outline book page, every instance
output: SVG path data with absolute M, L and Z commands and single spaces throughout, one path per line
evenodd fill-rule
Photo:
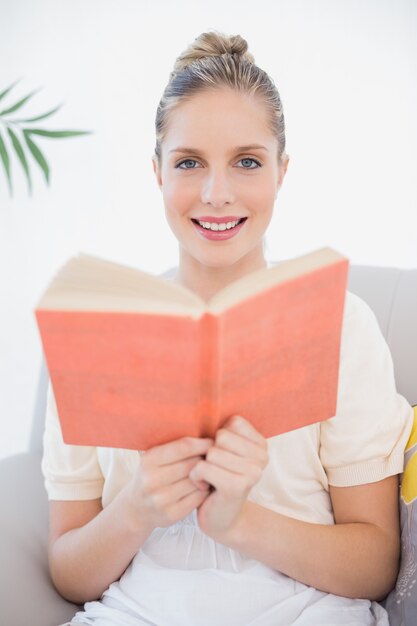
M 88 255 L 80 254 L 67 262 L 57 273 L 36 307 L 41 309 L 62 310 L 124 311 L 188 315 L 194 318 L 199 318 L 205 309 L 205 303 L 198 295 L 178 283 L 126 266 Z

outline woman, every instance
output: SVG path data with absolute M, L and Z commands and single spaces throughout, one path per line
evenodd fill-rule
M 347 291 L 342 334 L 337 411 L 332 419 L 265 440 L 251 425 L 250 416 L 230 416 L 213 439 L 184 438 L 138 454 L 134 451 L 64 445 L 52 392 L 49 388 L 42 468 L 50 502 L 49 570 L 57 589 L 65 598 L 85 605 L 70 624 L 187 626 L 370 625 L 388 626 L 387 613 L 378 603 L 395 584 L 399 560 L 398 475 L 403 470 L 403 453 L 412 426 L 412 409 L 396 390 L 391 357 L 373 312 L 361 299 Z M 173 278 L 208 301 L 219 289 L 250 272 L 267 266 L 262 241 L 289 163 L 285 150 L 285 125 L 280 97 L 270 77 L 255 65 L 244 38 L 212 32 L 202 34 L 178 59 L 157 110 L 154 171 L 163 196 L 167 220 L 179 243 L 179 265 Z

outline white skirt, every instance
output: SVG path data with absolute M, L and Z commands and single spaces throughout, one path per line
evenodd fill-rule
M 118 581 L 111 584 L 99 601 L 85 602 L 84 611 L 77 612 L 69 625 L 86 624 L 98 626 L 310 626 L 389 626 L 388 615 L 383 606 L 368 600 L 347 598 L 319 591 L 290 578 L 213 540 L 200 530 L 195 509 L 189 516 L 167 528 L 158 528 L 154 530 Z

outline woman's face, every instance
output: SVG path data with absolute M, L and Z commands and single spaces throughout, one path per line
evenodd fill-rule
M 287 162 L 279 168 L 277 160 L 277 140 L 268 129 L 265 108 L 253 98 L 226 88 L 198 94 L 171 111 L 166 135 L 161 147 L 162 155 L 162 166 L 159 170 L 154 160 L 154 168 L 163 196 L 167 220 L 182 249 L 182 258 L 189 255 L 204 265 L 212 267 L 219 267 L 235 263 L 247 255 L 263 254 L 262 238 L 271 219 L 276 196 L 285 174 Z M 194 220 L 212 223 L 222 220 L 227 224 L 245 217 L 243 224 L 226 231 L 223 225 L 214 232 L 200 227 Z

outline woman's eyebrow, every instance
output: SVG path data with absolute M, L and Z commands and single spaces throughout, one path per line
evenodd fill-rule
M 241 152 L 246 152 L 251 150 L 260 149 L 268 151 L 268 148 L 262 145 L 258 144 L 249 144 L 251 145 L 238 146 L 232 149 L 230 153 Z M 197 149 L 192 148 L 188 147 L 178 147 L 171 150 L 168 152 L 170 153 L 198 154 L 196 153 L 204 154 L 204 152 Z

